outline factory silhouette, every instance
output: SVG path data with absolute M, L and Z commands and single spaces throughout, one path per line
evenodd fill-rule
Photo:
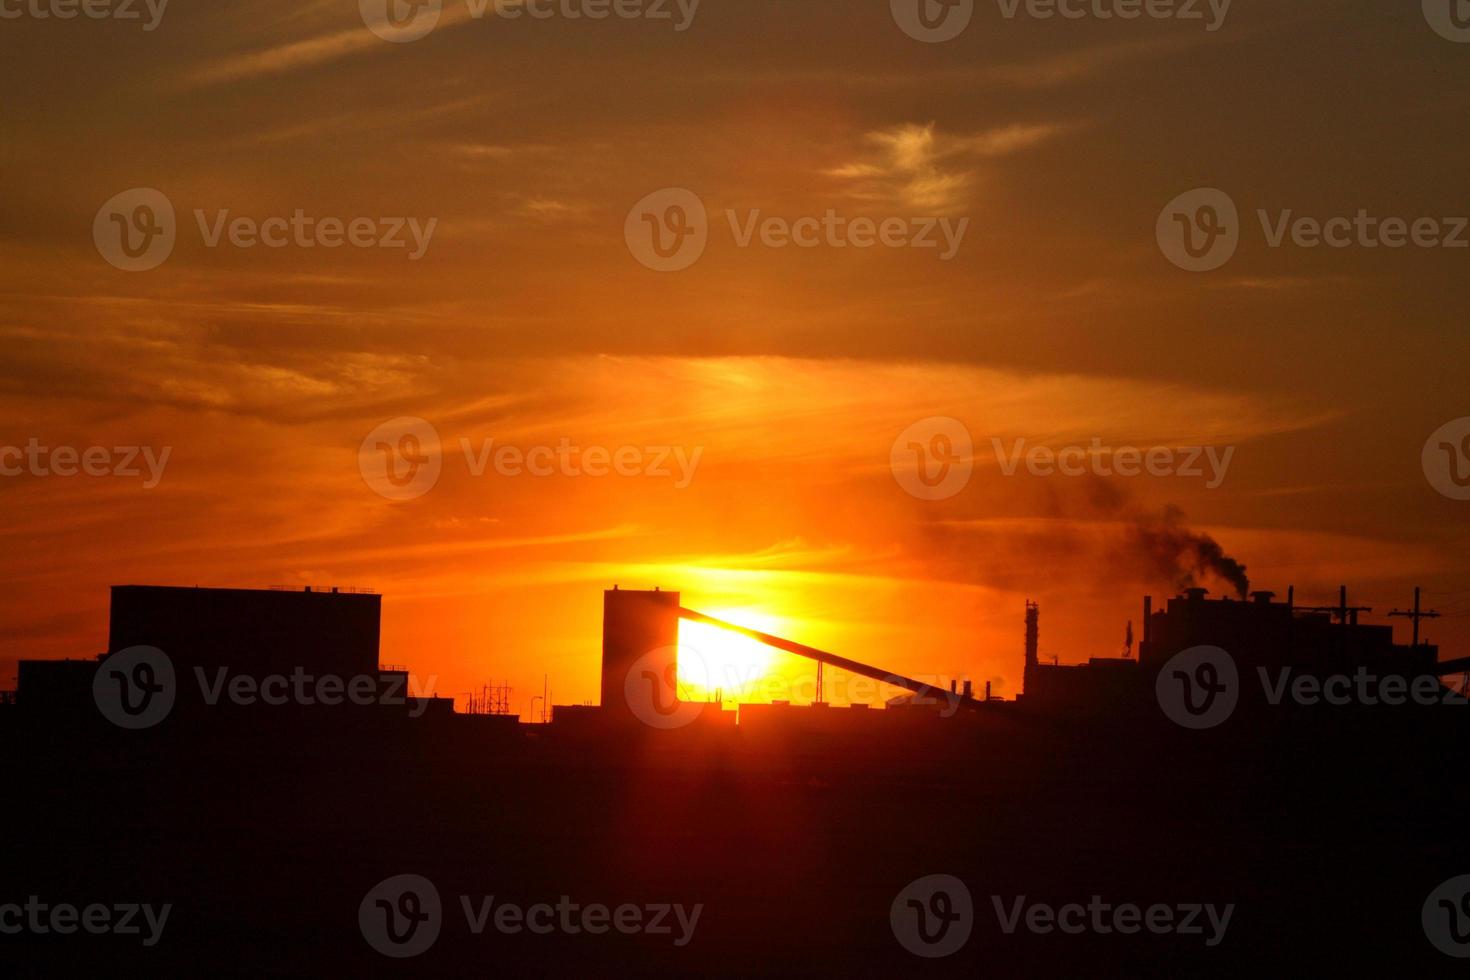
M 609 902 L 703 903 L 700 931 L 681 949 L 640 937 L 497 936 L 491 948 L 448 934 L 414 963 L 437 973 L 493 963 L 511 976 L 577 971 L 742 974 L 758 969 L 888 975 L 920 966 L 972 976 L 978 967 L 1035 973 L 1226 975 L 1246 968 L 1443 967 L 1418 924 L 1422 895 L 1461 867 L 1463 703 L 1454 684 L 1470 667 L 1422 639 L 1422 623 L 1437 614 L 1413 601 L 1406 644 L 1341 592 L 1334 606 L 1305 606 L 1262 590 L 1237 599 L 1194 588 L 1143 607 L 1137 649 L 1076 664 L 1042 656 L 1040 607 L 1016 610 L 1023 690 L 1004 700 L 962 678 L 924 681 L 713 618 L 683 605 L 678 591 L 604 591 L 600 705 L 553 705 L 546 724 L 525 724 L 492 689 L 465 705 L 414 688 L 409 667 L 380 662 L 381 596 L 357 589 L 249 590 L 114 586 L 105 654 L 71 661 L 24 660 L 0 711 L 16 802 L 7 807 L 10 840 L 70 842 L 19 853 L 10 868 L 25 894 L 153 896 L 177 905 L 167 940 L 148 950 L 40 937 L 9 947 L 38 964 L 85 967 L 122 958 L 165 972 L 228 955 L 231 966 L 290 972 L 387 965 L 359 934 L 355 910 L 374 884 L 409 871 L 434 881 L 445 896 L 492 893 L 528 902 L 572 895 Z M 982 894 L 1238 903 L 1230 941 L 1204 952 L 1180 937 L 977 936 L 944 960 L 919 961 L 892 938 L 888 905 L 909 882 L 942 871 Z M 679 624 L 688 620 L 727 629 L 894 692 L 880 705 L 813 703 L 740 704 L 738 711 L 678 696 Z
M 1421 621 L 1439 615 L 1419 607 L 1390 614 L 1413 620 L 1411 643 L 1398 644 L 1389 625 L 1359 623 L 1365 608 L 1349 605 L 1345 586 L 1336 606 L 1305 607 L 1267 591 L 1255 591 L 1244 601 L 1210 598 L 1206 589 L 1192 586 L 1159 609 L 1145 596 L 1137 655 L 1128 655 L 1066 664 L 1040 656 L 1040 605 L 1025 603 L 1022 692 L 1013 701 L 976 693 L 970 680 L 919 680 L 683 608 L 679 592 L 614 589 L 604 592 L 600 705 L 555 705 L 549 712 L 550 734 L 572 737 L 691 728 L 691 734 L 744 729 L 747 735 L 938 733 L 937 722 L 973 723 L 986 717 L 1033 716 L 1057 724 L 1130 724 L 1158 720 L 1160 692 L 1177 681 L 1183 695 L 1196 679 L 1159 674 L 1182 653 L 1206 646 L 1224 651 L 1236 672 L 1278 671 L 1317 680 L 1366 672 L 1377 682 L 1397 677 L 1405 685 L 1470 672 L 1470 658 L 1441 662 L 1437 646 L 1420 640 Z M 15 691 L 4 699 L 21 724 L 77 724 L 142 713 L 144 701 L 165 697 L 184 723 L 207 726 L 221 719 L 256 724 L 251 707 L 317 708 L 299 718 L 320 717 L 322 708 L 356 707 L 386 723 L 407 715 L 433 726 L 514 736 L 524 729 L 505 698 L 457 714 L 453 699 L 414 689 L 408 667 L 379 662 L 380 594 L 356 589 L 265 590 L 119 586 L 112 588 L 107 652 L 89 660 L 20 660 Z M 837 708 L 825 701 L 821 682 L 809 706 L 780 701 L 728 710 L 719 702 L 681 701 L 678 662 L 680 621 L 709 624 L 812 661 L 820 679 L 823 669 L 840 670 L 902 692 L 876 710 L 864 702 Z M 311 684 L 327 678 L 334 692 L 305 693 L 289 683 L 293 675 Z M 1249 679 L 1229 695 L 1259 708 Z M 275 695 L 258 681 L 277 678 Z M 252 689 L 242 694 L 237 682 L 244 676 Z

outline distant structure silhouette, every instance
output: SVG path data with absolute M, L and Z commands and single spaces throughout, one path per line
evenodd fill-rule
M 1080 663 L 1045 662 L 1040 655 L 1040 605 L 1026 602 L 1021 692 L 1012 700 L 974 695 L 972 679 L 950 681 L 948 689 L 683 608 L 679 591 L 614 589 L 604 592 L 600 705 L 553 705 L 550 729 L 573 736 L 654 728 L 735 731 L 752 736 L 775 731 L 786 737 L 890 732 L 918 725 L 931 732 L 937 719 L 973 723 L 977 717 L 1013 713 L 1071 719 L 1109 717 L 1122 720 L 1158 714 L 1152 693 L 1160 671 L 1176 654 L 1202 646 L 1221 647 L 1244 672 L 1270 670 L 1317 678 L 1367 671 L 1377 678 L 1438 678 L 1470 669 L 1467 659 L 1440 662 L 1438 646 L 1419 641 L 1418 622 L 1435 614 L 1414 606 L 1415 627 L 1413 643 L 1396 644 L 1391 626 L 1359 623 L 1364 608 L 1349 606 L 1344 588 L 1336 606 L 1302 607 L 1261 590 L 1247 600 L 1211 599 L 1204 588 L 1190 588 L 1157 611 L 1145 596 L 1138 656 L 1095 657 Z M 155 646 L 169 657 L 179 680 L 179 710 L 186 715 L 201 706 L 201 683 L 234 674 L 368 678 L 382 701 L 482 731 L 507 732 L 518 726 L 504 691 L 492 712 L 483 697 L 456 715 L 451 698 L 411 696 L 408 667 L 379 664 L 381 596 L 365 590 L 213 589 L 126 585 L 112 588 L 107 652 L 89 660 L 20 660 L 16 691 L 0 703 L 30 716 L 94 714 L 93 681 L 100 666 L 124 649 Z M 808 706 L 784 702 L 741 704 L 738 712 L 680 698 L 678 672 L 679 621 L 710 624 L 814 661 L 817 670 L 839 669 L 902 691 L 876 710 L 866 703 L 833 706 L 821 697 Z
M 1204 949 L 1197 935 L 1006 936 L 994 922 L 950 961 L 953 974 L 1136 976 L 1327 974 L 1439 975 L 1416 916 L 1425 895 L 1462 869 L 1464 706 L 1314 707 L 1241 694 L 1201 702 L 1200 725 L 1182 723 L 1160 694 L 1180 674 L 1215 691 L 1214 661 L 1180 667 L 1201 648 L 1220 648 L 1240 689 L 1259 692 L 1259 669 L 1315 680 L 1367 672 L 1448 692 L 1440 678 L 1468 669 L 1427 642 L 1395 643 L 1391 626 L 1370 624 L 1342 590 L 1335 605 L 1303 607 L 1260 590 L 1244 600 L 1189 589 L 1158 607 L 1147 597 L 1135 655 L 1062 663 L 1043 648 L 1040 604 L 1027 601 L 1017 657 L 1024 689 L 1007 700 L 963 677 L 928 683 L 688 609 L 678 591 L 611 589 L 604 593 L 600 705 L 554 705 L 547 724 L 522 724 L 504 688 L 483 688 L 456 713 L 452 699 L 402 693 L 409 668 L 379 663 L 380 597 L 369 592 L 115 587 L 105 653 L 95 659 L 21 662 L 16 696 L 0 706 L 0 741 L 7 741 L 12 895 L 162 897 L 179 906 L 166 939 L 129 973 L 196 973 L 199 962 L 260 963 L 256 972 L 377 973 L 384 964 L 351 915 L 378 881 L 420 873 L 441 891 L 444 930 L 423 964 L 425 974 L 482 972 L 487 961 L 509 975 L 751 973 L 766 967 L 819 975 L 908 975 L 916 962 L 887 926 L 892 900 L 912 882 L 940 873 L 969 884 L 981 915 L 1000 897 L 1042 895 L 1073 902 L 1240 902 L 1226 946 Z M 741 704 L 738 711 L 680 698 L 678 643 L 681 622 L 712 624 L 872 683 L 873 704 Z M 690 950 L 640 939 L 476 932 L 465 897 L 515 895 L 527 902 L 682 900 L 709 906 Z M 227 675 L 355 675 L 378 699 L 358 705 L 208 703 L 196 679 Z M 145 727 L 105 710 L 97 682 L 135 668 L 138 646 L 163 650 L 178 692 L 169 712 Z M 39 935 L 4 938 L 8 966 L 18 939 L 48 967 L 16 975 L 69 975 L 54 958 L 74 954 L 85 969 L 126 961 L 132 946 Z M 162 686 L 160 671 L 136 683 Z

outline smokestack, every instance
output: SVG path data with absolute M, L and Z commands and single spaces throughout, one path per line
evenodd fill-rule
M 973 692 L 972 681 L 968 679 L 964 681 L 963 688 L 963 696 L 968 699 L 973 698 Z
M 1036 666 L 1038 661 L 1039 631 L 1039 604 L 1027 600 L 1026 607 L 1025 663 L 1028 666 Z

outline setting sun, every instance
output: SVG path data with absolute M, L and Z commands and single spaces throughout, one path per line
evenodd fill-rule
M 680 625 L 679 666 L 680 695 L 683 699 L 697 701 L 710 700 L 718 694 L 725 700 L 751 701 L 768 699 L 761 694 L 768 687 L 774 651 L 753 639 L 703 623 L 685 622 Z M 751 628 L 775 633 L 779 624 L 775 618 L 744 610 L 715 610 L 709 615 Z

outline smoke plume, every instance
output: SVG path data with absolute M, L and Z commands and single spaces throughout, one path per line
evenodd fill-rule
M 1214 578 L 1230 584 L 1243 600 L 1249 594 L 1249 582 L 1245 566 L 1225 553 L 1220 544 L 1207 534 L 1191 530 L 1183 525 L 1184 514 L 1177 507 L 1170 505 L 1157 517 L 1141 517 L 1135 526 L 1134 533 L 1139 550 L 1159 576 L 1170 578 L 1178 589 L 1197 587 Z

